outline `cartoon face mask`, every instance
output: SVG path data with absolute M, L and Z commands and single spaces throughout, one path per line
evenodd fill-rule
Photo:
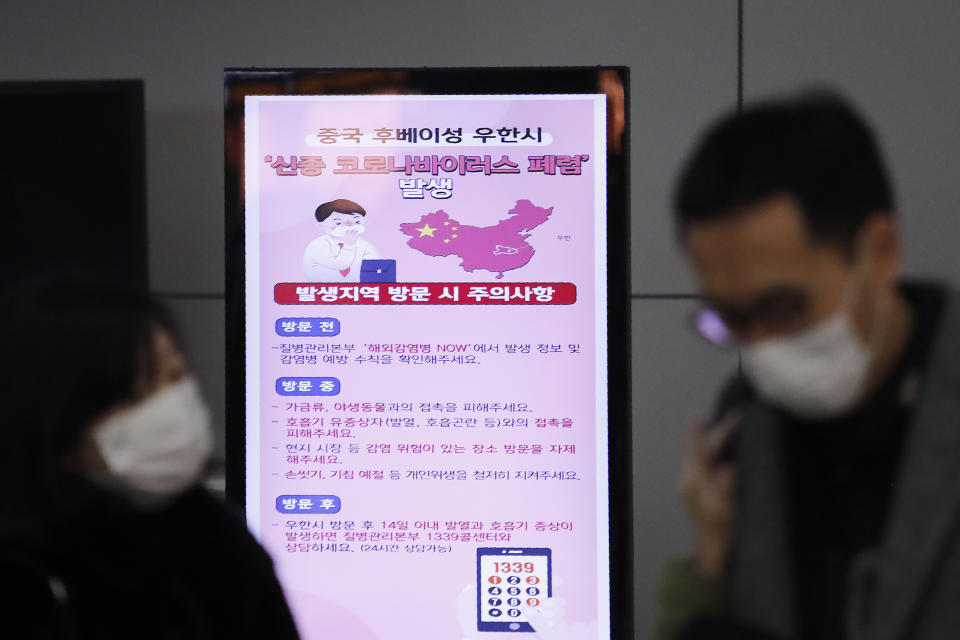
M 343 237 L 349 232 L 360 234 L 365 232 L 365 225 L 361 222 L 356 222 L 352 225 L 342 224 L 338 225 L 331 231 L 329 235 L 335 237 Z

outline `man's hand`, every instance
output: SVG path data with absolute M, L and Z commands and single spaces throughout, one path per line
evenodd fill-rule
M 351 246 L 356 244 L 358 237 L 364 230 L 362 227 L 356 226 L 347 229 L 340 240 L 346 246 Z
M 697 550 L 695 560 L 697 569 L 704 577 L 715 578 L 721 577 L 725 569 L 732 541 L 735 511 L 734 491 L 736 478 L 735 469 L 732 463 L 719 460 L 720 454 L 739 424 L 739 415 L 727 414 L 719 423 L 708 429 L 702 420 L 695 420 L 690 427 L 688 446 L 678 486 L 698 534 Z

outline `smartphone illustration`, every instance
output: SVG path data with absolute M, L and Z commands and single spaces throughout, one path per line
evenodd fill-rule
M 477 551 L 477 609 L 478 631 L 501 632 L 534 632 L 533 628 L 522 614 L 521 606 L 537 607 L 545 598 L 552 597 L 552 554 L 550 548 L 489 548 L 479 547 Z

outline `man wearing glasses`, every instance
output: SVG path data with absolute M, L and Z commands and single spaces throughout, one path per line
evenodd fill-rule
M 724 389 L 716 419 L 693 428 L 680 486 L 698 536 L 693 559 L 668 563 L 661 592 L 660 636 L 687 638 L 947 638 L 960 633 L 960 331 L 960 304 L 936 284 L 900 282 L 901 246 L 892 193 L 872 134 L 857 114 L 838 96 L 820 93 L 754 105 L 715 123 L 692 154 L 680 177 L 674 203 L 679 236 L 697 275 L 707 305 L 694 317 L 698 330 L 711 341 L 739 351 L 741 370 Z

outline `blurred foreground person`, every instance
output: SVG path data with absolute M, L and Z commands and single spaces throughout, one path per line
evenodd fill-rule
M 662 587 L 660 636 L 683 638 L 917 639 L 957 638 L 960 627 L 960 299 L 934 283 L 900 282 L 901 246 L 892 193 L 872 134 L 856 113 L 836 95 L 819 93 L 752 105 L 715 123 L 694 151 L 679 180 L 675 203 L 679 235 L 699 280 L 707 305 L 695 316 L 699 331 L 712 341 L 739 350 L 742 372 L 728 381 L 714 419 L 693 428 L 680 486 L 698 535 L 694 558 L 668 564 Z
M 0 635 L 16 638 L 130 639 L 297 638 L 297 633 L 268 557 L 241 523 L 199 485 L 212 444 L 208 412 L 167 315 L 146 296 L 87 285 L 48 283 L 5 295 L 0 302 L 0 404 L 3 408 L 0 436 Z

